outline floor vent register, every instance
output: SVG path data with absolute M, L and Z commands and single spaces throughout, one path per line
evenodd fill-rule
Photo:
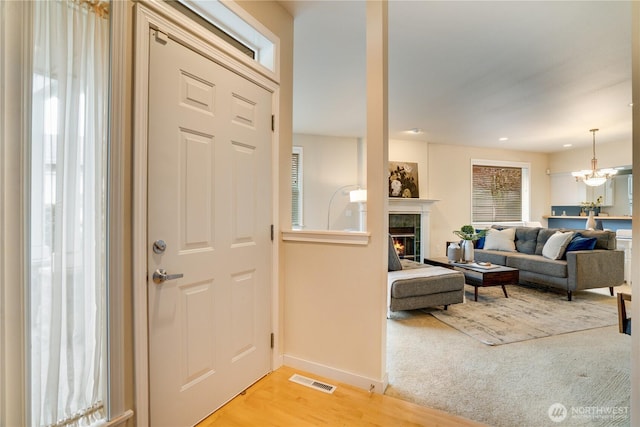
M 294 374 L 289 380 L 296 383 L 330 394 L 334 392 L 337 387 L 333 385 L 328 384 L 309 378 L 302 376 L 298 374 Z

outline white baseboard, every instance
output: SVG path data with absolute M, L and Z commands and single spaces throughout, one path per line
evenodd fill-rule
M 284 355 L 284 365 L 293 368 L 298 369 L 330 379 L 369 391 L 372 391 L 379 394 L 383 394 L 388 384 L 388 375 L 386 371 L 382 380 L 373 379 L 320 364 L 302 359 L 294 356 Z

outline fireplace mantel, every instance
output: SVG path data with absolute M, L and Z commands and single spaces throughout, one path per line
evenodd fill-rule
M 438 201 L 433 199 L 405 198 L 388 198 L 388 208 L 389 214 L 420 214 L 421 222 L 420 251 L 421 257 L 424 258 L 429 257 L 430 240 L 430 230 L 429 213 L 434 203 Z M 415 260 L 421 262 L 423 260 Z
M 439 200 L 431 199 L 409 198 L 388 198 L 389 213 L 417 213 L 426 212 L 430 211 L 432 205 Z

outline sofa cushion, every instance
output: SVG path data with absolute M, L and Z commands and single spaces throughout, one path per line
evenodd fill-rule
M 506 265 L 506 260 L 509 253 L 502 251 L 491 250 L 487 250 L 483 249 L 484 250 L 474 250 L 474 255 L 475 261 L 485 262 L 489 262 L 493 264 L 502 265 Z
M 474 247 L 478 249 L 483 249 L 484 247 L 485 242 L 486 238 L 486 233 L 484 236 L 475 241 L 474 242 Z M 476 233 L 478 233 L 485 230 L 481 229 L 476 229 Z
M 564 255 L 566 249 L 574 235 L 572 231 L 566 232 L 557 231 L 547 240 L 544 246 L 542 251 L 542 255 L 546 258 L 550 259 L 555 260 L 561 259 Z
M 395 271 L 402 270 L 402 265 L 399 257 L 395 249 L 393 242 L 393 238 L 389 235 L 388 242 L 388 271 Z
M 488 230 L 485 240 L 484 247 L 485 250 L 495 250 L 511 252 L 515 252 L 516 250 L 515 241 L 514 243 L 516 228 L 506 228 L 502 230 L 492 228 Z
M 536 251 L 537 239 L 540 228 L 538 227 L 517 227 L 515 234 L 515 245 L 518 252 L 528 254 L 535 254 Z
M 559 231 L 558 229 L 550 228 L 543 228 L 539 230 L 537 239 L 535 255 L 542 255 L 542 251 L 547 240 L 557 231 Z
M 551 260 L 540 255 L 516 254 L 509 254 L 507 258 L 507 266 L 521 270 L 553 277 L 564 278 L 568 277 L 567 266 L 567 261 L 563 260 Z
M 442 267 L 432 266 L 427 266 L 423 264 L 423 268 L 418 268 L 392 272 L 388 272 L 388 281 L 390 296 L 393 298 L 408 298 L 417 296 L 434 294 L 464 289 L 464 276 L 461 272 Z
M 576 233 L 570 242 L 566 249 L 566 252 L 570 251 L 587 250 L 593 250 L 597 242 L 597 238 L 593 237 L 583 237 L 581 233 Z
M 581 230 L 580 232 L 583 237 L 589 238 L 594 237 L 597 239 L 596 244 L 594 249 L 600 249 L 615 250 L 617 246 L 616 235 L 615 231 L 603 230 Z

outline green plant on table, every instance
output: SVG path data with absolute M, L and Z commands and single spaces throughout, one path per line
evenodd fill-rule
M 487 229 L 475 231 L 477 230 L 471 225 L 464 225 L 458 230 L 454 230 L 453 233 L 459 237 L 464 240 L 470 240 L 475 241 L 487 235 Z

